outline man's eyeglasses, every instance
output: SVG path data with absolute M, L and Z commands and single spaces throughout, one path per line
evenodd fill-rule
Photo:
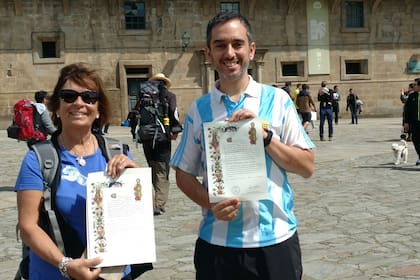
M 94 104 L 98 101 L 99 97 L 99 95 L 97 92 L 93 91 L 78 92 L 74 90 L 70 89 L 64 89 L 60 90 L 60 97 L 67 103 L 74 103 L 79 96 L 81 97 L 83 101 L 87 104 Z

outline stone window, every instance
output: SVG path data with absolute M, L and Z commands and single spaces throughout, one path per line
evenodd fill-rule
M 342 8 L 342 32 L 368 32 L 367 21 L 366 22 L 367 17 L 366 10 L 367 12 L 366 1 L 362 0 L 353 0 L 349 1 L 344 1 Z
M 31 34 L 32 40 L 32 48 L 33 64 L 45 64 L 64 63 L 64 36 L 62 32 L 34 32 Z
M 285 60 L 283 61 L 277 58 L 276 59 L 276 68 L 278 69 L 276 75 L 276 81 L 277 83 L 291 80 L 298 81 L 306 81 L 307 79 L 307 72 L 305 68 L 305 60 Z
M 238 13 L 239 15 L 240 11 L 240 3 L 238 2 L 221 2 L 220 5 L 220 11 L 223 12 L 229 12 L 227 11 Z
M 358 80 L 371 79 L 369 71 L 370 67 L 370 61 L 366 58 L 351 58 L 341 57 L 341 79 L 344 80 Z
M 291 63 L 282 63 L 282 76 L 299 76 L 298 69 L 298 63 L 293 63 L 293 62 Z
M 347 75 L 356 74 L 367 74 L 368 72 L 367 66 L 367 62 L 366 60 L 363 60 L 359 61 L 346 61 L 346 73 Z
M 57 58 L 57 53 L 56 42 L 54 41 L 44 41 L 46 42 L 42 42 L 42 58 Z
M 363 4 L 363 2 L 355 1 L 354 1 L 346 1 L 346 28 L 363 28 L 364 26 Z
M 143 2 L 131 1 L 125 1 L 124 4 L 125 27 L 128 30 L 143 30 L 146 28 L 145 17 L 145 3 Z

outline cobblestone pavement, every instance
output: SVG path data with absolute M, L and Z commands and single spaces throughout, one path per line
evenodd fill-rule
M 293 174 L 288 175 L 295 192 L 295 211 L 300 223 L 299 227 L 304 273 L 303 280 L 368 279 L 420 279 L 420 194 L 419 189 L 420 167 L 414 166 L 416 158 L 412 143 L 409 143 L 409 163 L 397 166 L 392 165 L 393 157 L 391 150 L 391 143 L 399 141 L 401 119 L 395 118 L 388 119 L 361 119 L 359 125 L 351 125 L 347 119 L 342 119 L 335 128 L 334 141 L 320 142 L 316 129 L 309 132 L 316 145 L 316 172 L 310 179 L 304 179 Z M 155 223 L 157 250 L 157 261 L 154 265 L 155 269 L 144 274 L 140 279 L 153 280 L 161 280 L 194 279 L 193 252 L 200 215 L 200 209 L 183 195 L 175 185 L 174 172 L 171 172 L 171 188 L 169 205 L 165 214 L 155 217 Z M 12 190 L 22 157 L 27 150 L 26 145 L 7 138 L 4 129 L 0 134 L 0 159 L 0 236 L 0 279 L 13 279 L 20 256 L 21 244 L 16 242 L 15 229 L 17 215 L 15 194 Z M 136 147 L 131 141 L 129 128 L 121 127 L 111 127 L 109 135 L 130 144 L 134 156 L 144 166 L 145 160 L 140 147 Z

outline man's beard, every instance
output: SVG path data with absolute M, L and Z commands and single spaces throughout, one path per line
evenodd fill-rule
M 231 75 L 230 74 L 226 74 L 222 71 L 219 71 L 219 69 L 215 69 L 218 70 L 220 76 L 227 80 L 233 81 L 238 80 L 240 80 L 246 73 L 247 75 L 247 70 L 249 66 L 249 60 L 245 65 L 241 65 L 241 67 L 239 73 Z

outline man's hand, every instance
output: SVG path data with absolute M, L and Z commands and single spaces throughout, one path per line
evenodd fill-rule
M 234 122 L 247 119 L 252 119 L 257 117 L 254 113 L 246 109 L 239 109 L 233 113 L 231 117 L 227 118 L 226 120 L 230 122 Z
M 230 198 L 211 205 L 211 210 L 216 219 L 226 221 L 230 221 L 234 220 L 237 216 L 239 211 L 240 204 L 240 200 L 237 198 Z

